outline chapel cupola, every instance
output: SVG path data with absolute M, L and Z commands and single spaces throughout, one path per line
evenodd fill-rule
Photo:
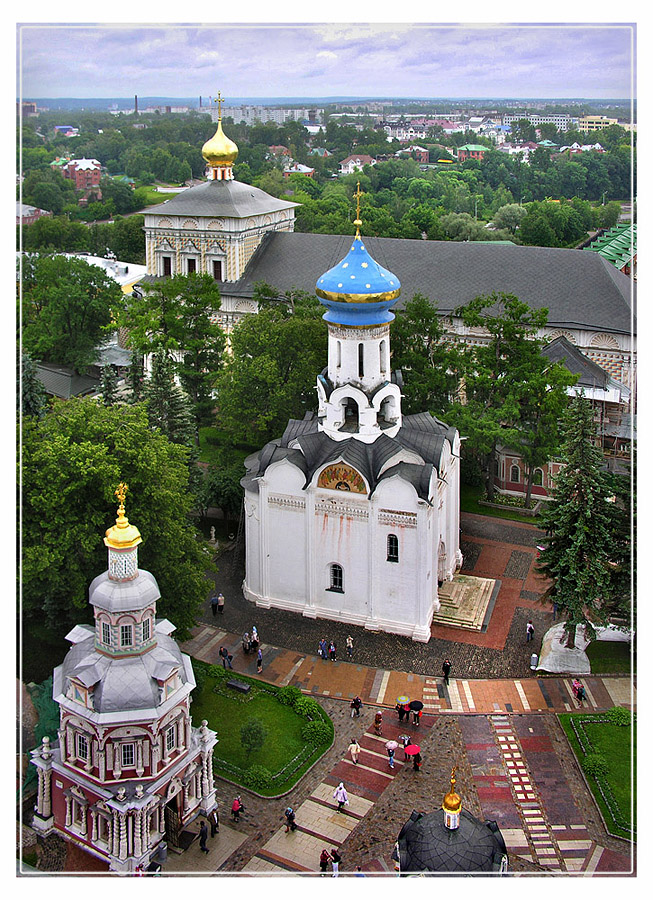
M 214 136 L 205 143 L 202 148 L 202 155 L 211 169 L 210 180 L 233 180 L 233 165 L 238 155 L 238 146 L 224 134 L 221 119 L 221 105 L 223 100 L 219 91 L 217 101 L 218 105 L 218 125 Z
M 442 806 L 444 813 L 444 823 L 446 828 L 453 831 L 459 828 L 462 805 L 461 797 L 455 792 L 455 766 L 451 773 L 451 786 L 449 792 L 445 795 Z
M 360 183 L 355 194 L 357 202 L 356 234 L 347 256 L 317 279 L 316 294 L 327 310 L 323 317 L 328 326 L 328 368 L 318 378 L 319 428 L 334 439 L 341 440 L 353 437 L 366 443 L 372 443 L 383 432 L 393 437 L 401 426 L 401 397 L 399 385 L 392 382 L 390 363 L 390 324 L 394 318 L 393 307 L 401 291 L 399 279 L 371 256 L 360 235 Z
M 155 632 L 156 601 L 161 597 L 156 580 L 148 571 L 138 569 L 138 547 L 142 541 L 139 529 L 130 523 L 125 513 L 125 501 L 129 485 L 121 481 L 114 493 L 119 502 L 115 524 L 105 531 L 104 543 L 108 549 L 108 569 L 92 581 L 89 590 L 89 601 L 94 610 L 95 622 L 95 647 L 103 654 L 116 657 L 132 656 L 153 649 L 157 642 Z

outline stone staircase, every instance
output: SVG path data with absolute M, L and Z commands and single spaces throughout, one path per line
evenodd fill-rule
M 440 609 L 433 617 L 433 624 L 444 625 L 478 631 L 482 629 L 487 609 L 491 601 L 496 580 L 458 574 L 451 581 L 445 582 L 439 589 Z

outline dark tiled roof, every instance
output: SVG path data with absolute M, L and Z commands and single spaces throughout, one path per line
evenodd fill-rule
M 295 208 L 299 204 L 292 202 L 278 199 L 253 186 L 231 180 L 211 180 L 181 192 L 163 203 L 149 208 L 145 211 L 146 215 L 179 215 L 242 218 L 254 215 Z
M 36 368 L 36 375 L 47 393 L 63 399 L 69 399 L 73 396 L 79 396 L 99 390 L 100 383 L 99 379 L 89 376 L 76 374 L 72 369 L 48 364 L 38 364 Z
M 536 309 L 549 309 L 548 324 L 553 327 L 582 327 L 631 334 L 631 280 L 597 254 L 579 251 L 492 243 L 419 241 L 388 238 L 365 238 L 365 244 L 371 255 L 383 266 L 396 274 L 402 284 L 402 293 L 397 303 L 398 309 L 418 291 L 432 300 L 445 315 L 477 296 L 498 292 L 513 294 Z M 353 242 L 351 236 L 277 232 L 266 234 L 239 282 L 220 285 L 224 296 L 251 297 L 256 281 L 267 282 L 282 291 L 298 288 L 313 293 L 318 277 L 345 256 Z
M 484 823 L 462 808 L 460 815 L 460 826 L 454 830 L 447 829 L 444 824 L 444 815 L 441 809 L 425 815 L 413 811 L 409 820 L 402 829 L 398 837 L 399 857 L 401 872 L 455 872 L 472 874 L 478 872 L 498 871 L 502 856 L 507 854 L 503 838 L 495 823 Z
M 445 440 L 452 442 L 456 430 L 426 413 L 405 417 L 402 427 L 393 439 L 383 432 L 373 443 L 365 443 L 352 437 L 341 441 L 334 440 L 325 433 L 318 430 L 318 419 L 310 412 L 303 420 L 290 420 L 282 438 L 266 444 L 257 456 L 248 459 L 249 473 L 241 482 L 248 490 L 257 491 L 257 478 L 263 475 L 271 464 L 281 459 L 288 459 L 305 474 L 305 487 L 309 484 L 316 471 L 332 460 L 341 459 L 356 469 L 367 480 L 372 495 L 382 479 L 399 475 L 413 485 L 419 497 L 429 502 L 429 484 L 432 471 L 439 468 Z M 403 447 L 416 452 L 424 462 L 420 464 L 401 462 L 384 471 L 384 467 Z M 289 446 L 293 441 L 299 449 L 293 449 Z
M 559 336 L 543 348 L 542 354 L 554 363 L 559 361 L 573 374 L 579 375 L 575 386 L 607 389 L 610 378 L 606 371 L 587 357 L 564 336 Z

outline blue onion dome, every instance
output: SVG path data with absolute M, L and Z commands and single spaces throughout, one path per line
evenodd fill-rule
M 345 257 L 317 280 L 316 293 L 327 310 L 323 317 L 327 322 L 360 327 L 384 324 L 394 320 L 394 315 L 390 310 L 402 290 L 398 277 L 377 263 L 368 252 L 360 235 L 360 213 L 357 209 L 356 235 L 349 251 Z

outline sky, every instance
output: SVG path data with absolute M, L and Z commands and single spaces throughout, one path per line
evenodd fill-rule
M 622 23 L 469 24 L 341 23 L 265 24 L 255 22 L 240 24 L 162 24 L 103 22 L 97 24 L 17 22 L 17 84 L 21 98 L 170 96 L 175 97 L 209 97 L 220 90 L 228 105 L 230 97 L 305 97 L 346 96 L 399 97 L 630 98 L 633 93 L 634 26 Z

